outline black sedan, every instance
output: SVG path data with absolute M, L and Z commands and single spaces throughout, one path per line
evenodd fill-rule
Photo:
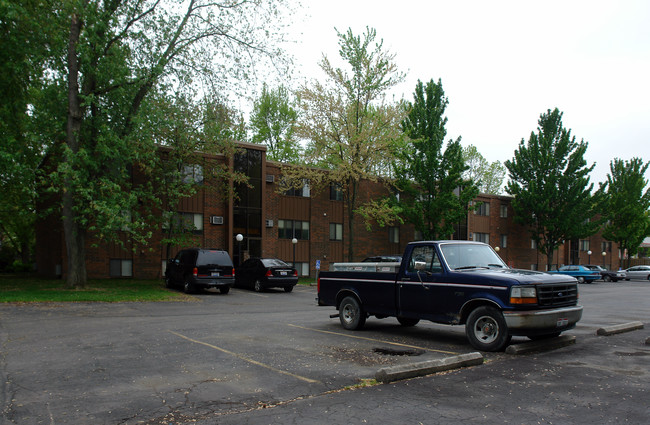
M 235 277 L 235 286 L 251 288 L 258 292 L 260 292 L 268 288 L 283 288 L 285 292 L 291 292 L 298 281 L 298 277 L 297 270 L 290 265 L 281 260 L 273 258 L 250 258 L 242 263 L 236 270 Z

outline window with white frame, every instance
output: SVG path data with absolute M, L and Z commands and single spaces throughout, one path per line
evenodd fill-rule
M 389 242 L 392 243 L 399 243 L 399 227 L 395 226 L 391 226 L 388 230 L 389 230 Z
M 309 240 L 310 227 L 308 221 L 291 220 L 280 219 L 278 222 L 278 238 L 283 239 L 291 239 L 295 238 L 299 240 Z
M 507 218 L 508 214 L 508 209 L 507 205 L 503 204 L 501 204 L 500 207 L 500 217 L 503 218 Z
M 133 277 L 133 264 L 132 260 L 128 259 L 109 259 L 109 277 Z
M 182 181 L 187 184 L 192 183 L 198 184 L 200 185 L 204 183 L 203 169 L 202 165 L 196 164 L 191 164 L 187 165 L 184 165 L 182 171 Z
M 531 249 L 537 249 L 538 245 L 536 240 L 535 239 L 531 239 Z
M 480 202 L 478 206 L 474 211 L 475 216 L 476 215 L 485 216 L 489 216 L 490 214 L 490 206 L 489 202 Z
M 489 244 L 489 234 L 487 233 L 482 233 L 477 232 L 473 233 L 473 240 L 475 241 L 482 242 L 488 244 Z
M 588 240 L 581 240 L 579 241 L 580 247 L 580 251 L 589 251 L 590 249 L 590 241 Z
M 501 234 L 501 248 L 507 248 L 507 235 L 505 234 Z
M 302 186 L 297 187 L 293 186 L 289 188 L 289 189 L 285 191 L 285 195 L 289 196 L 304 197 L 310 197 L 310 191 L 309 180 L 307 179 L 303 179 L 302 182 Z
M 164 219 L 162 229 L 166 231 L 170 230 L 175 233 L 184 232 L 192 232 L 196 234 L 201 234 L 204 229 L 203 219 L 204 217 L 202 213 L 180 212 L 173 213 L 171 212 L 163 212 Z
M 329 239 L 333 241 L 342 241 L 343 239 L 343 224 L 339 223 L 331 223 L 329 224 L 330 228 L 330 234 Z

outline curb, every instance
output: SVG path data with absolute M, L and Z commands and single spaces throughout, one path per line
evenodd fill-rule
M 385 368 L 380 369 L 376 374 L 376 380 L 385 383 L 427 375 L 442 371 L 483 364 L 484 358 L 479 352 L 475 352 L 449 357 L 442 359 Z
M 527 342 L 511 345 L 506 348 L 505 353 L 514 355 L 523 354 L 532 352 L 547 351 L 567 346 L 576 343 L 576 337 L 572 335 L 562 335 L 554 338 Z
M 639 321 L 634 321 L 636 322 L 631 322 L 623 324 L 615 325 L 607 327 L 599 328 L 597 331 L 597 335 L 602 336 L 608 336 L 621 333 L 628 332 L 633 330 L 642 329 L 644 328 L 644 324 Z

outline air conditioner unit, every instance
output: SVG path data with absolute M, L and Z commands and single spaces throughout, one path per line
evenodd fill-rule
M 269 228 L 273 227 L 274 223 L 275 222 L 271 219 L 268 219 L 264 222 L 266 222 L 266 227 Z
M 275 179 L 275 176 L 270 174 L 267 174 L 266 177 L 266 182 L 269 183 L 274 183 Z
M 222 225 L 224 221 L 223 216 L 210 216 L 210 223 L 214 225 Z

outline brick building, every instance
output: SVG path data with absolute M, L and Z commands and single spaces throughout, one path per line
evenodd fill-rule
M 194 166 L 189 168 L 202 185 L 194 196 L 180 199 L 178 214 L 193 225 L 192 246 L 225 249 L 230 253 L 235 265 L 243 258 L 257 256 L 278 258 L 295 263 L 301 276 L 315 275 L 317 260 L 326 271 L 330 262 L 348 261 L 347 231 L 348 227 L 346 208 L 335 186 L 317 193 L 308 186 L 280 193 L 281 164 L 266 160 L 266 148 L 260 145 L 242 144 L 245 152 L 233 160 L 219 155 L 209 159 L 233 167 L 249 176 L 250 187 L 241 185 L 235 188 L 239 196 L 225 198 L 219 191 L 211 190 L 217 184 Z M 481 203 L 477 210 L 469 213 L 466 222 L 458 224 L 454 238 L 486 242 L 495 248 L 506 263 L 512 267 L 536 270 L 546 269 L 546 257 L 538 252 L 526 228 L 514 222 L 510 197 L 480 194 L 475 201 Z M 123 244 L 100 242 L 89 235 L 87 239 L 87 270 L 89 278 L 130 277 L 142 279 L 163 277 L 166 259 L 174 256 L 181 247 L 172 247 L 162 243 L 164 229 L 155 229 L 147 247 L 135 249 L 122 231 Z M 415 229 L 409 224 L 383 227 L 375 226 L 368 232 L 360 218 L 355 223 L 354 261 L 373 255 L 401 253 L 408 242 L 417 239 Z M 37 224 L 36 260 L 39 273 L 45 276 L 63 276 L 66 272 L 65 244 L 60 216 L 52 215 Z M 616 270 L 621 265 L 616 245 L 597 236 L 566 244 L 555 253 L 553 264 L 600 264 Z M 386 195 L 386 189 L 378 183 L 362 181 L 360 202 Z M 240 244 L 236 239 L 238 233 L 244 237 Z

